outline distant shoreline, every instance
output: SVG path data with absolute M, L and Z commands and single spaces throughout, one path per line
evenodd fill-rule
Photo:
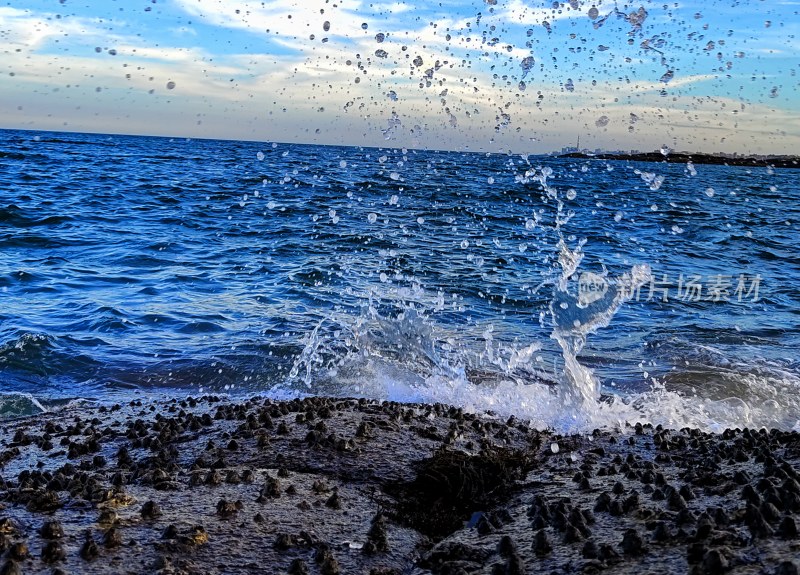
M 560 158 L 594 159 L 650 162 L 683 163 L 723 165 L 734 166 L 788 168 L 800 169 L 800 156 L 751 156 L 733 157 L 704 154 L 671 153 L 666 156 L 658 152 L 633 153 L 629 154 L 617 153 L 603 153 L 595 154 L 580 152 L 573 152 L 559 155 Z

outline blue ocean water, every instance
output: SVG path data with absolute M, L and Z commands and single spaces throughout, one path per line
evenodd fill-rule
M 800 420 L 800 307 L 798 303 L 800 275 L 800 170 L 573 159 L 551 157 L 14 131 L 0 131 L 0 390 L 6 416 L 80 399 L 114 400 L 136 394 L 214 393 L 284 395 L 322 393 L 450 403 L 526 416 L 543 426 L 565 427 L 640 419 L 713 428 L 732 424 L 795 428 Z M 577 409 L 563 388 L 593 388 L 604 400 Z M 615 309 L 606 302 L 633 270 L 644 272 Z

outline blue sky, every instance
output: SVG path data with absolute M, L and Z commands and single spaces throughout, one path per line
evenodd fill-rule
M 176 136 L 543 153 L 576 142 L 591 148 L 651 150 L 665 144 L 676 149 L 749 153 L 796 153 L 800 146 L 800 0 L 695 2 L 545 2 L 525 0 L 414 2 L 379 2 L 307 0 L 151 0 L 144 2 L 32 0 L 0 3 L 0 127 L 154 134 Z

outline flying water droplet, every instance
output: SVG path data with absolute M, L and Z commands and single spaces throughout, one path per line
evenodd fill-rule
M 524 78 L 533 68 L 535 64 L 535 59 L 531 56 L 527 56 L 521 61 L 520 65 L 523 71 L 522 77 Z

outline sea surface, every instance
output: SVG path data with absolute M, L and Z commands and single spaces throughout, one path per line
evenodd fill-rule
M 228 394 L 279 397 L 320 394 L 445 403 L 527 418 L 539 426 L 571 431 L 641 421 L 714 430 L 738 426 L 800 429 L 800 170 L 573 159 L 551 157 L 16 131 L 0 131 L 0 418 L 33 413 L 77 401 L 108 402 L 160 395 Z

